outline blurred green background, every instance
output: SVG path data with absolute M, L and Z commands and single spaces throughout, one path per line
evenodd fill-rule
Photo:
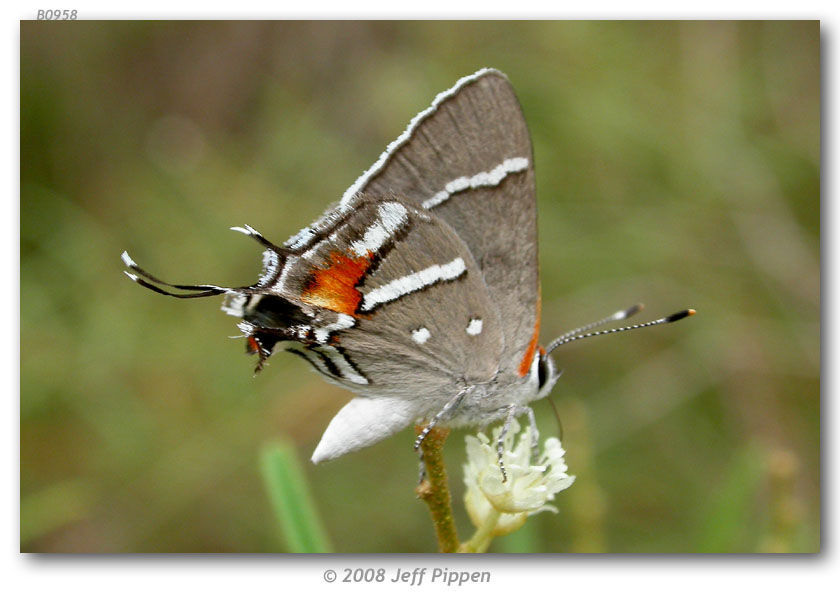
M 539 197 L 544 344 L 554 335 L 642 300 L 650 319 L 691 305 L 699 315 L 669 327 L 573 344 L 554 354 L 564 374 L 554 391 L 575 484 L 556 499 L 560 514 L 540 513 L 517 534 L 496 540 L 491 550 L 514 552 L 815 552 L 820 548 L 820 44 L 818 22 L 22 22 L 21 32 L 21 549 L 40 552 L 263 552 L 288 550 L 260 474 L 260 450 L 273 440 L 288 439 L 305 460 L 349 393 L 325 383 L 294 355 L 281 355 L 256 379 L 233 320 L 219 310 L 219 298 L 180 301 L 152 294 L 126 279 L 119 256 L 125 248 L 147 269 L 173 282 L 253 283 L 261 265 L 258 245 L 226 228 L 248 223 L 279 243 L 321 214 L 440 91 L 484 65 L 505 70 L 516 88 L 533 136 Z M 331 546 L 338 552 L 427 552 L 437 548 L 426 508 L 414 496 L 416 461 L 409 432 L 325 465 L 302 467 Z M 462 507 L 462 432 L 455 433 L 446 448 L 461 537 L 473 533 Z M 534 405 L 544 436 L 558 428 L 546 402 Z

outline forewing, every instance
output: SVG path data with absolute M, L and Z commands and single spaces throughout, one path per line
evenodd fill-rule
M 505 375 L 525 376 L 535 352 L 539 323 L 539 297 L 535 185 L 530 137 L 520 106 L 506 77 L 497 71 L 485 70 L 462 80 L 451 90 L 439 95 L 431 107 L 416 117 L 407 130 L 354 186 L 359 190 L 374 195 L 397 197 L 426 208 L 452 226 L 468 247 L 482 270 L 491 298 L 498 308 L 506 345 L 502 370 Z

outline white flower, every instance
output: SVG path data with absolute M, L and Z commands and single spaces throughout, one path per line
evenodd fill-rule
M 484 433 L 466 437 L 467 459 L 464 469 L 464 480 L 466 485 L 465 504 L 471 520 L 476 527 L 480 527 L 491 519 L 499 518 L 491 534 L 497 536 L 512 532 L 522 526 L 529 515 L 547 510 L 557 512 L 555 507 L 547 503 L 559 492 L 569 487 L 576 478 L 568 474 L 564 458 L 565 451 L 557 438 L 549 438 L 545 440 L 541 454 L 535 464 L 531 464 L 531 433 L 529 427 L 515 440 L 516 434 L 520 428 L 515 421 L 503 442 L 504 448 L 503 459 L 508 478 L 504 481 L 499 465 L 495 441 L 492 443 Z M 501 426 L 493 431 L 493 438 L 497 440 L 501 430 Z

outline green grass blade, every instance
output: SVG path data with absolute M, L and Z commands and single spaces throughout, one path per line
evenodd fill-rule
M 262 474 L 273 510 L 282 530 L 289 550 L 295 553 L 331 553 L 331 547 L 309 491 L 297 454 L 291 444 L 285 441 L 269 443 L 263 450 L 260 458 Z

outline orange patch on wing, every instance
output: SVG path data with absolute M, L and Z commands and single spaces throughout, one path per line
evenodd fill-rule
M 326 267 L 313 272 L 311 281 L 301 295 L 301 300 L 307 303 L 344 314 L 353 315 L 361 302 L 362 294 L 355 287 L 360 280 L 369 269 L 373 255 L 357 257 L 350 257 L 335 251 L 330 254 L 330 264 Z
M 256 337 L 252 335 L 247 338 L 248 350 L 248 354 L 255 354 L 260 352 L 260 348 L 259 344 L 256 339 Z
M 536 320 L 532 337 L 518 369 L 518 375 L 521 377 L 525 377 L 528 373 L 531 367 L 536 350 L 537 350 L 540 327 L 541 315 L 541 300 L 538 296 Z

